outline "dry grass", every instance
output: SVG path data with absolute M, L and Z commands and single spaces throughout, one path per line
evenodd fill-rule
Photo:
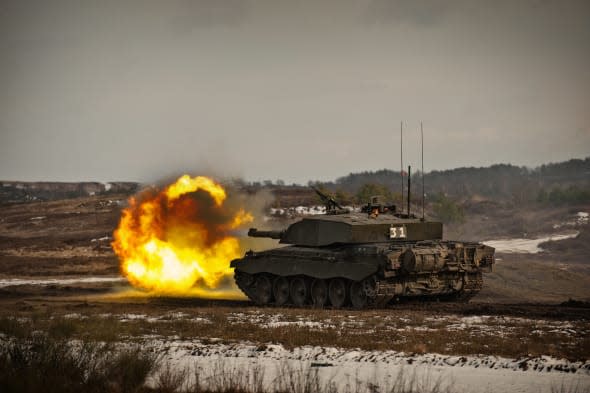
M 334 393 L 339 391 L 333 381 L 321 381 L 317 369 L 312 366 L 293 367 L 282 362 L 274 380 L 265 384 L 265 370 L 259 365 L 244 367 L 229 366 L 220 360 L 206 371 L 196 366 L 192 373 L 187 369 L 176 370 L 155 355 L 142 351 L 140 347 L 126 347 L 127 349 L 103 343 L 55 338 L 72 332 L 70 324 L 64 324 L 64 319 L 54 324 L 51 334 L 27 331 L 24 326 L 2 320 L 5 333 L 9 330 L 16 335 L 4 336 L 0 342 L 0 386 L 5 393 L 69 392 L 146 393 L 251 393 L 274 392 L 311 393 Z M 395 380 L 381 385 L 374 383 L 362 383 L 357 379 L 346 387 L 345 392 L 356 393 L 370 392 L 399 393 L 443 392 L 441 381 L 419 380 L 413 375 L 407 377 L 402 370 Z M 152 375 L 152 382 L 146 387 L 147 377 Z
M 37 333 L 26 338 L 5 340 L 0 344 L 0 385 L 4 393 L 53 392 L 118 392 L 123 393 L 140 391 L 143 387 L 146 378 L 156 365 L 156 360 L 153 355 L 144 353 L 138 348 L 123 350 L 106 345 L 83 341 L 74 342 L 54 339 L 49 336 Z
M 0 332 L 17 337 L 24 337 L 31 331 L 42 331 L 57 339 L 73 338 L 106 342 L 117 342 L 123 340 L 140 343 L 146 336 L 172 337 L 187 340 L 197 339 L 203 342 L 214 340 L 229 343 L 247 341 L 263 345 L 267 343 L 281 344 L 288 349 L 305 345 L 347 348 L 358 348 L 364 350 L 392 350 L 410 353 L 423 353 L 430 352 L 452 355 L 467 355 L 486 354 L 513 358 L 546 355 L 573 360 L 586 360 L 590 349 L 589 323 L 582 321 L 563 322 L 512 318 L 489 317 L 478 324 L 459 327 L 461 321 L 460 316 L 446 315 L 433 316 L 423 312 L 405 312 L 387 316 L 378 311 L 353 312 L 325 310 L 270 309 L 238 313 L 232 308 L 204 308 L 177 316 L 173 314 L 153 315 L 150 321 L 145 320 L 150 316 L 134 319 L 122 319 L 126 314 L 98 314 L 92 309 L 76 315 L 58 314 L 21 313 L 19 320 L 11 316 L 0 318 Z M 567 323 L 568 329 L 555 328 Z
M 260 393 L 264 392 L 325 393 L 441 393 L 454 391 L 452 384 L 447 381 L 433 378 L 428 373 L 421 377 L 402 368 L 398 373 L 383 382 L 361 381 L 358 375 L 343 385 L 337 381 L 320 377 L 318 365 L 294 366 L 284 362 L 279 364 L 273 380 L 264 377 L 267 371 L 258 364 L 247 366 L 232 366 L 220 359 L 215 363 L 201 366 L 197 363 L 192 369 L 174 369 L 161 358 L 138 347 L 116 343 L 102 343 L 90 340 L 74 340 L 65 336 L 80 336 L 81 329 L 88 326 L 78 324 L 82 321 L 69 318 L 59 318 L 48 324 L 48 334 L 33 330 L 39 327 L 20 322 L 15 319 L 3 318 L 0 322 L 0 327 L 4 335 L 0 340 L 0 386 L 5 393 L 20 392 L 28 393 L 45 392 L 91 392 L 123 393 L 127 392 L 150 393 Z M 585 386 L 563 384 L 551 387 L 552 393 L 582 393 L 590 391 Z M 151 382 L 146 385 L 149 376 Z
M 311 366 L 294 366 L 283 363 L 278 367 L 275 379 L 265 385 L 264 370 L 258 365 L 243 367 L 229 366 L 225 363 L 221 362 L 210 367 L 211 372 L 204 372 L 199 367 L 195 367 L 192 383 L 187 383 L 190 371 L 185 369 L 176 371 L 165 366 L 156 377 L 154 392 L 161 393 L 260 393 L 264 392 L 283 393 L 411 393 L 453 393 L 452 385 L 440 379 L 433 379 L 428 373 L 423 377 L 418 377 L 415 372 L 408 374 L 403 368 L 394 376 L 387 379 L 381 383 L 371 382 L 362 382 L 358 376 L 343 386 L 338 384 L 330 378 L 321 378 L 318 369 Z

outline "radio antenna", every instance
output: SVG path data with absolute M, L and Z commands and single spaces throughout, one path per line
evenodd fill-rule
M 421 153 L 422 167 L 421 171 L 422 179 L 422 221 L 426 220 L 425 219 L 425 202 L 424 181 L 424 142 L 423 129 L 423 125 L 422 120 L 420 124 L 421 128 Z
M 408 166 L 408 186 L 407 205 L 407 213 L 409 219 L 410 217 L 410 204 L 411 192 L 410 194 L 411 186 L 411 166 Z
M 403 121 L 401 121 L 400 124 L 400 164 L 401 186 L 401 213 L 403 213 L 404 207 L 404 178 L 403 169 L 404 171 L 403 162 Z

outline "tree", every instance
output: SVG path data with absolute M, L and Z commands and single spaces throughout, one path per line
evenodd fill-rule
M 334 197 L 337 202 L 342 205 L 348 205 L 352 203 L 353 203 L 353 196 L 348 192 L 344 190 L 340 189 L 339 189 L 335 192 Z
M 381 184 L 375 183 L 365 183 L 358 191 L 356 194 L 356 199 L 357 203 L 362 204 L 369 202 L 372 196 L 380 195 L 384 198 L 383 202 L 392 201 L 392 194 L 390 190 L 385 186 Z
M 539 191 L 536 199 L 538 203 L 543 203 L 547 202 L 548 198 L 548 194 L 544 188 L 541 188 Z
M 460 222 L 464 222 L 464 213 L 462 208 L 455 202 L 441 193 L 436 198 L 435 202 L 433 206 L 434 213 L 438 219 L 444 223 Z

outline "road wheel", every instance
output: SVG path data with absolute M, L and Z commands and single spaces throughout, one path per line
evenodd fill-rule
M 308 300 L 310 296 L 309 289 L 307 284 L 305 278 L 301 277 L 295 277 L 291 279 L 290 288 L 290 292 L 291 298 L 293 302 L 296 306 L 302 306 L 308 303 Z
M 290 290 L 289 282 L 287 278 L 279 276 L 275 279 L 273 287 L 273 292 L 276 305 L 282 305 L 286 304 L 289 300 Z
M 368 297 L 366 292 L 362 281 L 353 281 L 350 286 L 350 296 L 351 302 L 353 307 L 359 309 L 367 307 L 368 301 Z
M 328 288 L 325 280 L 319 279 L 315 279 L 312 284 L 311 289 L 311 295 L 313 304 L 315 307 L 322 308 L 327 304 L 328 296 Z
M 334 308 L 339 308 L 343 307 L 346 303 L 347 297 L 347 286 L 345 280 L 340 278 L 335 278 L 330 281 L 328 289 L 328 293 L 330 302 Z
M 254 288 L 255 300 L 257 304 L 261 305 L 265 305 L 270 303 L 272 299 L 272 284 L 270 278 L 266 275 L 261 274 L 256 276 L 254 283 Z

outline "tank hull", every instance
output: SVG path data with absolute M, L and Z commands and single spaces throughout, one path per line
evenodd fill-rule
M 364 308 L 385 306 L 393 300 L 402 298 L 437 297 L 443 300 L 466 301 L 480 291 L 482 286 L 482 272 L 490 271 L 494 260 L 494 249 L 479 243 L 434 240 L 430 241 L 412 241 L 339 245 L 324 247 L 291 246 L 259 252 L 249 252 L 242 258 L 232 261 L 231 265 L 235 270 L 235 281 L 239 288 L 253 301 L 262 305 L 289 305 L 339 308 L 344 307 Z

